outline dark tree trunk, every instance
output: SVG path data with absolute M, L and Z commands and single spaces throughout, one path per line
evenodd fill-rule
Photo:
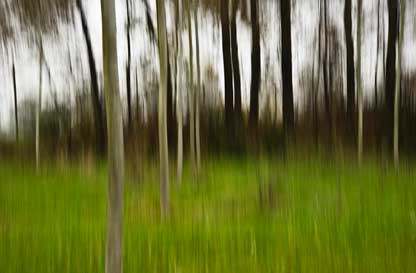
M 81 0 L 77 0 L 77 7 L 80 13 L 82 28 L 86 44 L 87 50 L 88 60 L 90 71 L 90 75 L 91 93 L 92 101 L 94 116 L 95 132 L 96 138 L 96 150 L 98 155 L 103 156 L 105 152 L 105 134 L 104 119 L 99 94 L 99 89 L 97 73 L 93 52 L 89 31 L 86 17 L 83 9 Z
M 126 0 L 127 22 L 127 56 L 126 77 L 126 82 L 127 104 L 128 125 L 128 129 L 130 132 L 132 125 L 132 120 L 131 99 L 131 35 L 131 23 L 130 4 L 130 0 Z
M 327 121 L 329 125 L 329 132 L 331 132 L 332 121 L 331 117 L 329 92 L 330 92 L 329 80 L 328 79 L 329 60 L 328 55 L 329 57 L 329 49 L 328 28 L 328 13 L 327 0 L 324 0 L 324 18 L 325 38 L 325 42 L 324 63 L 323 67 L 324 87 L 324 98 L 325 110 L 327 118 Z
M 13 83 L 14 95 L 14 99 L 15 117 L 15 130 L 16 144 L 19 140 L 19 133 L 18 116 L 17 97 L 17 90 L 16 77 L 15 64 L 13 61 L 12 68 Z
M 379 61 L 380 41 L 380 6 L 381 0 L 378 0 L 377 13 L 377 51 L 376 55 L 375 74 L 374 82 L 375 102 L 375 108 L 377 111 L 378 105 L 378 73 Z
M 393 129 L 394 123 L 393 121 L 395 91 L 396 57 L 396 43 L 398 35 L 398 0 L 388 0 L 388 14 L 389 18 L 388 39 L 387 51 L 386 66 L 386 72 L 385 79 L 386 77 L 385 88 L 385 98 L 386 102 L 385 109 L 385 120 L 386 124 L 385 128 L 386 130 L 385 134 L 388 138 L 389 147 L 392 147 L 393 141 Z
M 226 126 L 231 134 L 233 130 L 233 102 L 232 63 L 231 58 L 230 35 L 229 12 L 229 0 L 221 0 L 221 16 L 222 38 L 222 47 L 223 53 L 224 71 L 225 93 L 225 118 Z
M 291 0 L 281 0 L 281 22 L 282 44 L 282 63 L 281 65 L 282 69 L 283 97 L 283 124 L 286 135 L 291 134 L 294 129 L 294 109 L 293 94 L 292 71 L 292 56 L 291 33 Z
M 356 121 L 355 116 L 355 78 L 354 55 L 354 50 L 352 34 L 352 9 L 351 0 L 345 0 L 344 19 L 345 41 L 346 45 L 347 77 L 347 132 L 350 137 L 355 138 L 355 125 Z
M 232 6 L 233 5 L 232 11 L 231 22 L 231 38 L 232 60 L 233 68 L 234 84 L 235 106 L 235 116 L 237 120 L 242 120 L 241 92 L 241 83 L 239 63 L 238 43 L 237 38 L 237 29 L 236 20 L 238 4 L 238 0 L 233 0 Z
M 257 129 L 259 114 L 259 92 L 261 77 L 261 56 L 260 37 L 260 33 L 258 13 L 258 0 L 250 0 L 251 6 L 251 16 L 252 38 L 252 44 L 251 63 L 252 77 L 251 81 L 250 100 L 250 126 L 255 129 Z

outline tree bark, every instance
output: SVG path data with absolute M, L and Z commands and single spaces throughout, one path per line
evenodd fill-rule
M 260 35 L 259 19 L 258 12 L 258 8 L 259 2 L 256 0 L 250 0 L 251 10 L 251 17 L 252 39 L 251 66 L 252 76 L 251 82 L 250 97 L 250 111 L 249 115 L 250 125 L 253 130 L 257 130 L 259 115 L 259 93 L 261 78 L 261 58 Z
M 41 39 L 41 37 L 38 45 L 39 51 L 39 83 L 38 98 L 36 110 L 36 126 L 35 139 L 36 161 L 36 168 L 38 171 L 40 164 L 40 117 L 41 113 L 42 91 L 42 84 L 43 56 L 43 43 Z
M 95 132 L 96 140 L 96 151 L 98 155 L 102 156 L 105 152 L 105 133 L 103 112 L 102 107 L 99 96 L 99 89 L 97 71 L 93 53 L 93 50 L 89 30 L 87 20 L 83 8 L 81 0 L 77 0 L 76 3 L 80 14 L 81 20 L 82 29 L 86 44 L 88 60 L 90 72 L 91 96 L 94 115 Z
M 362 100 L 363 100 L 362 86 L 361 63 L 361 38 L 362 28 L 361 24 L 362 18 L 362 0 L 358 0 L 357 24 L 357 79 L 358 101 L 358 157 L 358 162 L 360 166 L 362 162 L 363 139 L 363 104 Z
M 233 122 L 234 102 L 232 70 L 232 63 L 230 41 L 230 34 L 229 11 L 229 0 L 221 0 L 221 17 L 222 39 L 223 62 L 224 66 L 224 79 L 225 87 L 224 85 L 225 97 L 225 123 L 227 128 L 228 134 L 229 139 L 233 131 Z
M 239 62 L 239 55 L 237 35 L 237 24 L 236 19 L 239 0 L 232 0 L 231 28 L 231 44 L 232 66 L 233 70 L 234 88 L 235 103 L 234 116 L 238 121 L 242 121 L 242 115 L 241 80 Z
M 282 56 L 282 67 L 283 99 L 283 120 L 284 130 L 287 138 L 293 133 L 294 127 L 294 104 L 293 99 L 292 64 L 292 53 L 291 30 L 291 0 L 281 0 L 281 22 Z
M 167 40 L 166 33 L 166 24 L 164 0 L 157 0 L 157 21 L 158 43 L 159 54 L 160 74 L 158 113 L 159 141 L 160 169 L 160 195 L 161 217 L 167 217 L 169 213 L 169 176 L 168 153 L 167 123 L 167 92 L 168 70 Z
M 195 130 L 196 130 L 195 134 L 196 140 L 195 139 L 196 149 L 196 160 L 197 172 L 199 172 L 201 168 L 200 134 L 200 107 L 201 81 L 201 71 L 200 58 L 199 37 L 198 14 L 198 0 L 194 0 L 196 1 L 196 5 L 194 5 L 194 12 L 196 44 L 196 52 L 197 74 L 197 89 L 195 93 Z
M 375 108 L 377 111 L 378 105 L 378 75 L 379 61 L 380 41 L 380 8 L 381 0 L 378 0 L 377 9 L 377 39 L 376 44 L 377 48 L 376 53 L 375 74 L 374 81 L 374 88 L 375 104 Z
M 15 119 L 15 135 L 16 143 L 20 142 L 19 141 L 19 132 L 18 115 L 17 96 L 17 92 L 16 75 L 15 64 L 13 60 L 12 69 L 13 84 L 14 96 L 14 101 Z
M 329 37 L 328 30 L 328 4 L 327 0 L 324 0 L 324 25 L 325 31 L 324 60 L 323 68 L 324 92 L 324 99 L 325 111 L 329 128 L 330 135 L 332 131 L 332 120 L 330 108 L 330 97 L 329 99 L 330 93 L 330 87 L 328 78 L 329 62 L 329 40 L 328 35 Z
M 196 171 L 195 138 L 195 103 L 194 90 L 193 67 L 193 62 L 194 64 L 193 57 L 192 31 L 191 14 L 191 10 L 193 6 L 192 3 L 193 0 L 187 0 L 187 5 L 186 10 L 187 14 L 188 26 L 189 50 L 190 48 L 189 71 L 189 107 L 190 129 L 190 159 L 192 167 L 193 178 L 196 182 Z
M 178 63 L 176 73 L 176 80 L 177 84 L 176 86 L 177 102 L 176 100 L 177 106 L 176 116 L 177 118 L 177 127 L 178 125 L 177 134 L 177 179 L 179 184 L 183 183 L 182 182 L 183 162 L 183 114 L 182 105 L 183 101 L 182 90 L 183 85 L 181 84 L 183 76 L 182 74 L 183 68 L 182 64 L 183 58 L 183 54 L 182 39 L 178 37 L 178 33 L 182 32 L 182 14 L 179 12 L 183 10 L 183 4 L 182 0 L 176 0 L 176 16 L 177 24 L 176 39 L 176 43 L 178 58 L 176 61 Z
M 131 131 L 132 124 L 132 120 L 131 99 L 131 19 L 130 4 L 130 0 L 126 0 L 127 25 L 127 55 L 126 76 L 126 84 L 127 102 L 127 106 L 128 126 L 128 130 Z
M 396 66 L 397 64 L 396 73 L 395 92 L 394 115 L 394 160 L 396 168 L 398 167 L 399 163 L 399 138 L 400 118 L 399 120 L 400 106 L 401 72 L 402 56 L 404 33 L 405 14 L 406 6 L 406 0 L 401 0 L 400 7 L 400 15 L 399 36 L 399 40 L 397 46 L 397 55 Z
M 351 0 L 345 0 L 344 19 L 345 41 L 346 45 L 347 77 L 347 133 L 352 137 L 354 136 L 355 118 L 355 79 L 354 72 L 355 74 L 354 63 L 354 50 L 352 34 L 352 7 Z
M 123 187 L 124 173 L 124 153 L 122 112 L 119 87 L 118 64 L 116 14 L 115 0 L 101 0 L 102 27 L 103 47 L 103 61 L 104 85 L 106 100 L 107 121 L 108 143 L 108 159 L 109 173 L 108 196 L 107 221 L 106 256 L 105 269 L 106 273 L 122 273 L 122 251 L 123 221 L 124 191 Z
M 385 134 L 388 140 L 388 145 L 391 149 L 393 141 L 394 121 L 394 109 L 395 91 L 396 73 L 396 43 L 398 36 L 398 20 L 397 16 L 398 10 L 398 0 L 387 0 L 388 6 L 389 27 L 388 28 L 388 41 L 387 50 L 385 82 L 385 99 L 386 103 L 385 108 L 385 127 L 386 131 Z

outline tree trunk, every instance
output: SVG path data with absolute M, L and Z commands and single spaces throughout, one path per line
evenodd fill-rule
M 193 58 L 192 29 L 191 18 L 192 0 L 187 0 L 188 4 L 186 8 L 188 23 L 188 28 L 189 47 L 190 51 L 189 70 L 189 107 L 190 129 L 190 159 L 192 166 L 192 170 L 194 181 L 196 181 L 196 170 L 195 147 L 195 103 L 194 90 L 193 67 Z
M 358 162 L 361 166 L 362 159 L 363 139 L 363 101 L 362 103 L 363 98 L 362 87 L 361 64 L 361 38 L 362 28 L 361 24 L 362 18 L 362 0 L 358 0 L 357 24 L 357 79 L 358 101 L 358 156 Z
M 375 108 L 377 111 L 378 105 L 378 73 L 379 61 L 380 41 L 380 8 L 381 0 L 378 0 L 377 9 L 377 40 L 376 44 L 377 48 L 376 53 L 375 74 L 374 81 L 374 88 L 375 104 Z
M 123 223 L 123 202 L 124 156 L 123 127 L 121 103 L 119 87 L 118 64 L 116 15 L 115 0 L 101 0 L 102 27 L 103 47 L 103 60 L 104 86 L 106 99 L 108 146 L 109 183 L 108 192 L 107 227 L 106 252 L 106 256 L 105 269 L 106 273 L 122 273 L 122 245 Z
M 36 168 L 38 171 L 40 164 L 40 117 L 41 113 L 42 91 L 42 84 L 43 56 L 43 44 L 41 38 L 38 46 L 39 48 L 39 83 L 38 98 L 36 110 L 36 126 L 35 139 L 36 161 Z
M 201 71 L 200 58 L 199 37 L 198 14 L 198 0 L 196 0 L 196 4 L 194 5 L 195 29 L 196 51 L 197 73 L 197 89 L 195 93 L 195 118 L 196 140 L 196 159 L 197 171 L 199 172 L 201 167 L 200 134 L 200 107 L 201 81 Z
M 126 0 L 127 26 L 126 24 L 127 30 L 127 55 L 126 76 L 126 84 L 127 102 L 127 106 L 128 126 L 128 130 L 131 131 L 132 124 L 132 120 L 131 99 L 131 19 L 130 4 L 130 0 Z
M 236 19 L 239 0 L 231 0 L 232 2 L 231 28 L 231 45 L 232 65 L 233 69 L 234 89 L 235 103 L 234 116 L 238 121 L 242 121 L 242 114 L 241 81 L 239 63 L 239 53 L 238 49 L 237 30 L 237 24 Z
M 398 36 L 398 22 L 397 18 L 398 8 L 398 0 L 388 0 L 388 10 L 389 22 L 388 35 L 387 56 L 386 60 L 385 89 L 385 99 L 386 103 L 385 108 L 385 129 L 388 131 L 384 132 L 388 139 L 388 145 L 391 149 L 393 141 L 394 121 L 394 107 L 395 93 L 394 95 L 396 76 L 396 43 Z
M 250 96 L 250 111 L 249 115 L 250 123 L 251 128 L 256 131 L 257 130 L 259 115 L 259 93 L 261 77 L 261 58 L 260 35 L 259 18 L 258 14 L 259 2 L 256 0 L 250 0 L 251 10 L 251 17 L 252 39 L 251 66 L 252 74 Z
M 161 213 L 162 217 L 167 217 L 169 213 L 169 176 L 168 153 L 167 123 L 167 92 L 168 70 L 167 40 L 166 33 L 166 24 L 164 0 L 157 0 L 157 25 L 160 72 L 158 112 L 159 142 L 160 166 L 160 199 Z
M 282 56 L 282 67 L 283 99 L 283 120 L 284 130 L 287 138 L 293 133 L 294 127 L 294 110 L 293 93 L 292 70 L 292 53 L 291 30 L 291 0 L 281 0 L 281 22 Z
M 182 14 L 179 12 L 183 10 L 183 4 L 182 0 L 176 0 L 176 16 L 177 24 L 176 39 L 176 43 L 178 58 L 176 61 L 178 63 L 176 73 L 176 78 L 177 86 L 176 84 L 177 104 L 177 109 L 176 113 L 177 117 L 177 127 L 178 125 L 177 134 L 177 180 L 180 185 L 182 181 L 183 163 L 183 113 L 182 106 L 183 100 L 182 91 L 183 85 L 181 84 L 183 76 L 182 73 L 183 69 L 182 68 L 183 54 L 182 39 L 177 36 L 182 30 Z
M 13 85 L 14 95 L 15 121 L 15 133 L 16 143 L 20 142 L 19 141 L 19 130 L 18 119 L 18 115 L 17 96 L 17 92 L 16 75 L 15 64 L 13 60 L 12 69 Z
M 332 130 L 332 120 L 330 108 L 330 97 L 329 99 L 330 93 L 330 88 L 328 76 L 329 64 L 329 42 L 328 35 L 329 37 L 328 30 L 328 4 L 327 0 L 324 0 L 324 14 L 325 42 L 323 71 L 324 85 L 324 99 L 325 111 L 329 127 L 329 135 L 331 134 Z
M 86 17 L 83 8 L 81 0 L 77 0 L 76 3 L 80 14 L 81 20 L 82 29 L 86 44 L 87 50 L 88 60 L 90 72 L 91 96 L 94 115 L 95 132 L 96 140 L 96 150 L 98 155 L 102 156 L 105 152 L 105 136 L 104 121 L 103 112 L 99 96 L 99 89 L 97 72 L 94 58 L 91 40 Z
M 400 108 L 401 74 L 401 67 L 402 59 L 401 61 L 402 54 L 404 34 L 405 13 L 406 7 L 406 0 L 401 0 L 400 7 L 400 14 L 399 37 L 399 41 L 397 45 L 397 57 L 396 66 L 397 64 L 396 73 L 395 93 L 394 116 L 394 158 L 395 166 L 398 167 L 399 163 L 399 133 L 400 123 L 399 116 Z
M 351 0 L 345 0 L 344 19 L 345 41 L 346 45 L 347 77 L 347 132 L 349 136 L 354 138 L 355 116 L 355 79 L 354 72 L 355 74 L 354 63 L 354 50 L 352 34 L 352 7 Z
M 223 62 L 224 66 L 224 80 L 225 84 L 224 88 L 225 94 L 225 122 L 228 132 L 228 136 L 230 139 L 233 131 L 233 116 L 234 102 L 232 70 L 232 63 L 230 41 L 230 34 L 229 11 L 229 0 L 221 0 L 221 17 L 222 39 Z

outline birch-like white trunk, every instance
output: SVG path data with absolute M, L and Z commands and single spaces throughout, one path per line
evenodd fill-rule
M 43 47 L 41 39 L 38 45 L 39 49 L 39 81 L 38 100 L 36 106 L 36 115 L 35 136 L 35 143 L 36 163 L 36 168 L 38 171 L 40 164 L 40 116 L 41 112 L 42 92 L 42 83 L 43 55 Z
M 108 166 L 109 170 L 108 193 L 107 222 L 106 248 L 105 269 L 105 273 L 122 273 L 122 248 L 124 191 L 123 187 L 124 179 L 124 150 L 122 113 L 119 84 L 118 65 L 116 14 L 115 0 L 101 0 L 102 31 L 103 47 L 103 60 L 104 86 L 107 118 L 108 150 Z
M 398 167 L 399 161 L 399 125 L 400 99 L 401 77 L 401 57 L 403 45 L 405 16 L 406 2 L 408 0 L 400 0 L 400 13 L 399 40 L 396 47 L 397 54 L 396 61 L 396 72 L 395 91 L 394 114 L 394 162 L 396 167 Z
M 363 98 L 362 87 L 361 64 L 361 49 L 362 17 L 362 0 L 358 0 L 357 26 L 357 67 L 356 74 L 357 83 L 358 117 L 358 137 L 357 135 L 358 143 L 358 161 L 361 166 L 362 161 L 363 143 Z
M 165 7 L 164 0 L 157 0 L 157 19 L 158 41 L 160 72 L 158 108 L 159 144 L 160 166 L 160 199 L 161 213 L 162 217 L 166 217 L 169 213 L 169 177 L 168 154 L 167 124 L 167 77 L 168 70 L 167 47 L 166 28 Z

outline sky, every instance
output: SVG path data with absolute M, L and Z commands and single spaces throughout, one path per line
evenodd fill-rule
M 51 70 L 53 86 L 58 90 L 58 100 L 67 102 L 73 100 L 73 87 L 81 83 L 79 79 L 71 79 L 69 71 L 69 50 L 74 69 L 88 79 L 89 75 L 85 43 L 81 28 L 79 14 L 75 11 L 75 32 L 72 25 L 61 25 L 59 37 L 44 37 L 46 59 Z M 316 34 L 319 17 L 316 0 L 297 0 L 292 13 L 292 31 L 293 77 L 295 104 L 301 104 L 302 91 L 299 84 L 300 72 L 312 63 L 314 34 Z M 266 89 L 273 81 L 280 89 L 280 17 L 278 4 L 272 0 L 261 0 L 260 8 L 261 12 L 262 90 Z M 204 66 L 211 65 L 218 74 L 218 92 L 223 93 L 223 68 L 221 32 L 211 13 L 198 9 L 201 65 L 204 72 Z M 364 28 L 362 42 L 362 63 L 364 91 L 367 99 L 371 99 L 374 80 L 376 53 L 376 18 L 377 0 L 364 1 Z M 16 44 L 15 56 L 17 79 L 18 101 L 34 97 L 38 91 L 38 80 L 39 74 L 37 49 L 28 47 L 23 41 Z M 139 75 L 139 90 L 143 90 L 143 84 L 151 74 L 148 70 L 143 72 L 138 64 L 140 59 L 147 56 L 151 66 L 158 72 L 158 61 L 157 50 L 150 42 L 144 26 L 144 7 L 140 1 L 135 1 L 134 11 L 137 21 L 132 34 L 132 59 L 133 69 L 137 67 Z M 248 106 L 251 77 L 251 28 L 238 15 L 237 30 L 242 87 L 243 105 Z M 10 130 L 13 111 L 13 94 L 10 57 L 0 63 L 0 130 Z M 119 74 L 122 97 L 124 108 L 126 103 L 125 88 L 125 67 L 127 56 L 126 34 L 125 27 L 126 21 L 125 0 L 116 0 L 116 8 L 118 39 Z M 101 74 L 102 64 L 100 0 L 84 1 L 97 68 Z M 406 17 L 403 59 L 403 70 L 413 70 L 416 64 L 415 21 L 415 7 L 408 5 Z M 340 39 L 344 48 L 343 13 L 344 0 L 330 0 L 329 18 L 339 31 Z M 43 89 L 42 108 L 51 103 L 51 88 L 46 84 Z M 172 34 L 173 26 L 172 5 L 168 5 L 166 11 L 168 32 Z M 181 34 L 186 59 L 190 56 L 186 28 Z M 153 21 L 156 27 L 156 9 L 154 0 L 149 0 Z M 386 1 L 382 1 L 387 40 L 388 18 L 386 8 Z M 356 2 L 353 0 L 353 37 L 355 42 Z M 270 60 L 267 67 L 266 60 Z M 20 40 L 24 39 L 22 34 Z

